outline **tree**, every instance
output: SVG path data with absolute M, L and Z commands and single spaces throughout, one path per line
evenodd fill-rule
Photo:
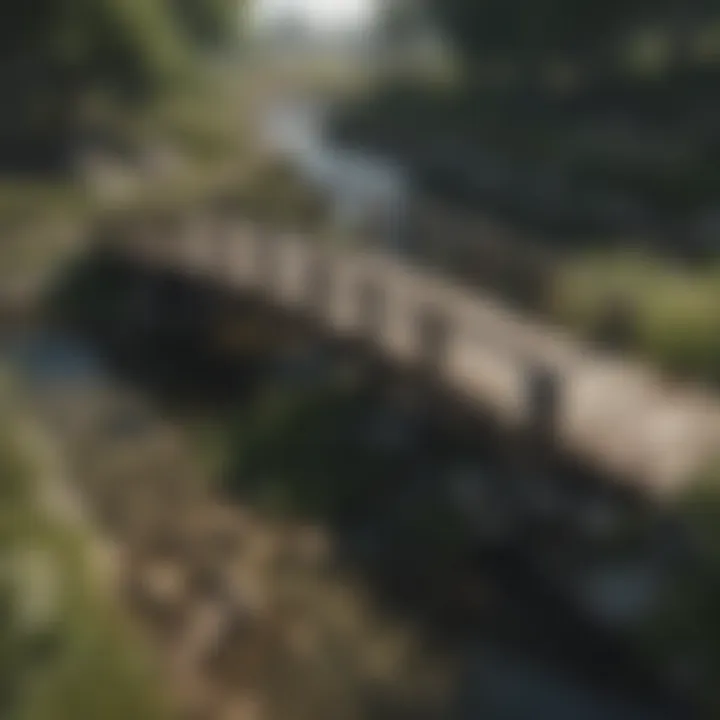
M 33 3 L 18 3 L 13 13 L 0 27 L 0 86 L 4 99 L 4 107 L 13 109 L 0 120 L 0 145 L 17 149 L 20 137 L 33 146 L 45 139 L 54 147 L 73 124 L 82 98 L 99 91 L 123 103 L 141 102 L 174 85 L 188 73 L 210 47 L 230 42 L 239 26 L 239 0 L 37 0 Z
M 236 42 L 240 34 L 242 14 L 244 4 L 238 0 L 174 0 L 175 13 L 186 37 L 193 44 L 205 49 L 211 49 L 231 45 Z
M 675 47 L 676 65 L 686 61 L 691 47 L 699 30 L 710 21 L 717 21 L 719 13 L 716 0 L 607 0 L 601 3 L 583 2 L 576 0 L 426 0 L 434 16 L 455 44 L 471 73 L 485 65 L 505 65 L 523 72 L 531 72 L 547 63 L 559 60 L 574 65 L 577 69 L 595 74 L 598 70 L 612 71 L 620 47 L 629 35 L 641 28 L 658 26 L 665 29 Z

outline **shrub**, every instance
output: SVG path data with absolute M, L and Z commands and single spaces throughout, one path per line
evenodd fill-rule
M 706 704 L 713 709 L 713 718 L 720 712 L 720 694 L 717 689 L 716 680 L 720 671 L 720 461 L 695 481 L 686 492 L 677 499 L 674 511 L 680 522 L 681 531 L 690 539 L 691 561 L 686 561 L 667 585 L 656 612 L 642 629 L 641 638 L 648 653 L 686 675 L 683 680 L 699 693 Z
M 552 316 L 591 337 L 598 337 L 609 307 L 620 297 L 628 305 L 632 327 L 631 347 L 639 354 L 671 372 L 714 380 L 720 379 L 720 276 L 716 268 L 688 271 L 640 254 L 588 256 L 566 262 L 557 275 L 551 308 Z

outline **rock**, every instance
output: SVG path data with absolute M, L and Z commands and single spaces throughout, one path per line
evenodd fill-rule
M 222 572 L 212 560 L 201 560 L 193 564 L 189 571 L 188 584 L 188 588 L 193 597 L 203 600 L 222 600 L 227 594 L 227 585 Z
M 266 716 L 263 711 L 261 702 L 256 698 L 247 696 L 230 701 L 223 708 L 218 716 L 218 720 L 261 720 Z
M 159 604 L 167 606 L 176 604 L 184 600 L 186 589 L 186 577 L 182 567 L 175 563 L 159 563 L 147 569 L 145 580 L 146 589 L 149 595 Z
M 333 546 L 328 534 L 324 529 L 313 526 L 307 526 L 297 530 L 293 538 L 293 545 L 292 549 L 294 558 L 303 569 L 317 570 L 328 567 L 333 558 Z
M 156 617 L 160 614 L 178 609 L 185 603 L 187 595 L 187 577 L 182 567 L 176 563 L 156 562 L 143 563 L 132 558 L 126 558 L 126 586 L 132 603 L 140 612 L 149 614 Z

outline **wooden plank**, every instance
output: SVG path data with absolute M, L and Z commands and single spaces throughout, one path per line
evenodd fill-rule
M 222 235 L 222 252 L 210 263 L 214 243 L 207 227 L 195 226 L 176 243 L 162 243 L 162 252 L 147 242 L 128 242 L 127 251 L 142 262 L 160 262 L 183 267 L 191 275 L 196 272 L 254 290 L 277 303 L 310 312 L 333 333 L 352 332 L 368 337 L 389 357 L 410 362 L 437 373 L 448 387 L 497 412 L 500 418 L 555 428 L 559 444 L 576 451 L 611 472 L 630 474 L 657 488 L 676 488 L 720 449 L 720 401 L 706 390 L 672 389 L 647 367 L 597 354 L 558 329 L 544 326 L 506 307 L 493 298 L 460 287 L 430 271 L 405 265 L 397 258 L 374 251 L 329 249 L 298 237 L 277 239 L 264 236 L 245 223 Z

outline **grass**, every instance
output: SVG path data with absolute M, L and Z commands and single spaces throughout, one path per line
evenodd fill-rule
M 265 224 L 303 230 L 321 230 L 327 222 L 329 210 L 325 199 L 316 191 L 307 185 L 292 167 L 279 160 L 272 160 L 258 165 L 253 173 L 243 182 L 221 194 L 220 199 L 226 207 Z
M 91 211 L 88 200 L 80 190 L 67 183 L 35 182 L 20 182 L 6 178 L 0 184 L 0 282 L 7 280 L 16 280 L 21 276 L 31 276 L 41 273 L 58 262 L 81 234 L 81 229 Z
M 551 310 L 554 317 L 585 335 L 593 337 L 599 332 L 609 305 L 619 298 L 630 308 L 632 328 L 631 349 L 671 373 L 704 378 L 715 382 L 720 381 L 720 267 L 712 265 L 699 269 L 685 269 L 640 253 L 589 254 L 566 262 L 557 275 Z
M 85 199 L 81 191 L 68 183 L 14 178 L 7 176 L 0 180 L 0 222 L 4 229 L 9 229 L 15 224 L 22 223 L 32 218 L 37 218 L 38 214 L 49 219 L 77 217 L 85 208 Z
M 123 615 L 97 584 L 87 560 L 87 538 L 51 517 L 38 507 L 36 476 L 41 470 L 14 439 L 14 429 L 5 418 L 0 425 L 0 496 L 3 502 L 0 519 L 0 716 L 7 720 L 118 720 L 158 720 L 169 716 L 139 640 Z M 39 606 L 41 611 L 28 620 L 28 608 Z
M 96 103 L 97 121 L 125 160 L 117 170 L 118 190 L 109 197 L 101 197 L 69 176 L 40 177 L 9 175 L 0 178 L 0 281 L 17 279 L 20 274 L 34 275 L 37 270 L 62 264 L 62 256 L 57 252 L 67 235 L 76 235 L 102 221 L 157 212 L 181 215 L 189 211 L 216 207 L 219 201 L 268 224 L 322 231 L 328 211 L 323 202 L 286 168 L 265 160 L 256 141 L 252 125 L 256 112 L 262 112 L 266 97 L 272 96 L 275 81 L 261 73 L 234 65 L 207 69 L 196 81 L 157 99 L 144 108 L 130 112 L 110 105 L 99 97 Z M 157 164 L 158 172 L 148 172 L 141 161 L 147 149 L 169 150 L 169 162 Z
M 162 206 L 180 207 L 197 198 L 202 198 L 235 181 L 236 169 L 253 155 L 253 146 L 248 142 L 247 115 L 243 105 L 245 98 L 237 81 L 221 80 L 209 72 L 203 79 L 155 100 L 147 106 L 130 112 L 97 97 L 94 105 L 98 123 L 112 148 L 123 156 L 133 188 L 116 208 L 95 195 L 94 187 L 85 187 L 70 172 L 27 175 L 7 173 L 0 177 L 0 261 L 3 269 L 32 269 L 38 257 L 47 255 L 47 246 L 67 227 L 86 227 L 109 212 L 127 212 L 135 208 Z M 148 149 L 169 149 L 178 161 L 159 177 L 148 175 L 138 162 Z
M 302 180 L 292 167 L 279 160 L 263 158 L 252 162 L 229 174 L 188 176 L 166 184 L 109 208 L 100 216 L 104 220 L 119 221 L 121 225 L 127 220 L 141 221 L 145 218 L 160 217 L 181 219 L 196 213 L 220 216 L 229 215 L 250 220 L 263 227 L 270 229 L 298 231 L 320 235 L 330 230 L 330 210 L 324 198 Z

